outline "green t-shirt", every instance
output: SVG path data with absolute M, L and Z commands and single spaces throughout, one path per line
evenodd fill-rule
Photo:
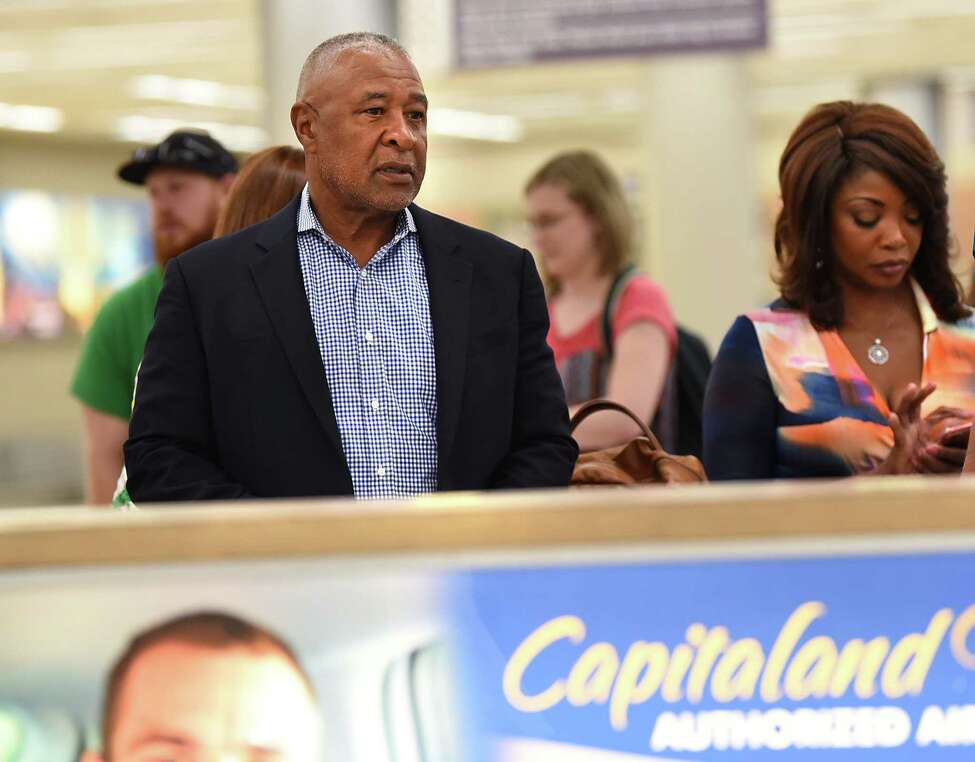
M 79 360 L 71 386 L 71 392 L 80 402 L 91 408 L 126 420 L 130 419 L 135 378 L 142 357 L 147 336 L 153 323 L 155 304 L 162 285 L 162 269 L 154 266 L 144 275 L 111 296 L 102 307 L 84 339 Z

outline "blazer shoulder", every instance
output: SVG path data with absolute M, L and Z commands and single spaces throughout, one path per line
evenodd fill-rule
M 254 260 L 248 255 L 271 248 L 289 234 L 296 235 L 297 225 L 297 198 L 268 219 L 227 235 L 204 242 L 178 256 L 180 268 L 194 272 L 199 269 L 208 270 L 214 267 L 236 267 L 249 264 Z

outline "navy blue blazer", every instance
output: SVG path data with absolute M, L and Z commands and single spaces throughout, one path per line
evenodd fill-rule
M 352 487 L 303 284 L 298 255 L 296 221 L 299 197 L 267 221 L 197 247 L 169 262 L 139 374 L 133 414 L 124 451 L 129 493 L 134 502 L 305 496 L 352 495 Z M 435 347 L 437 390 L 438 488 L 444 490 L 566 486 L 578 451 L 569 433 L 563 389 L 547 342 L 548 320 L 541 281 L 529 253 L 490 234 L 411 206 L 425 258 Z

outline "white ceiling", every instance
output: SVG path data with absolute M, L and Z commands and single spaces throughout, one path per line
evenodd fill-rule
M 76 139 L 108 139 L 118 135 L 126 117 L 131 130 L 133 118 L 174 120 L 178 122 L 213 122 L 258 129 L 262 118 L 261 103 L 254 104 L 253 92 L 260 89 L 260 33 L 254 1 L 244 0 L 5 0 L 0 3 L 0 104 L 53 107 L 63 112 L 63 134 Z M 181 102 L 175 96 L 188 89 L 184 80 L 196 79 L 231 87 L 250 95 L 204 105 Z M 158 76 L 171 77 L 169 91 L 159 86 Z M 150 87 L 140 77 L 157 76 L 155 91 Z
M 0 0 L 0 141 L 4 125 L 47 126 L 58 137 L 86 141 L 145 140 L 178 124 L 204 124 L 243 151 L 263 144 L 260 0 Z M 748 70 L 755 84 L 755 109 L 760 129 L 777 129 L 820 99 L 863 95 L 864 83 L 911 76 L 947 77 L 971 87 L 975 80 L 975 3 L 971 0 L 770 0 L 770 45 L 766 51 L 746 55 Z M 522 139 L 541 137 L 570 118 L 577 129 L 622 126 L 642 105 L 638 94 L 644 62 L 633 58 L 482 72 L 426 74 L 435 106 L 512 117 L 523 123 Z M 429 11 L 428 0 L 401 0 L 400 17 Z M 419 48 L 432 43 L 414 27 L 406 46 Z

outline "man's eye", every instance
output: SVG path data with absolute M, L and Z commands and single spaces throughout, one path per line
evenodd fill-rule
M 424 121 L 426 117 L 426 113 L 421 111 L 413 111 L 408 115 L 411 120 L 418 121 Z
M 385 112 L 382 107 L 372 107 L 365 110 L 365 113 L 377 116 L 381 115 Z

